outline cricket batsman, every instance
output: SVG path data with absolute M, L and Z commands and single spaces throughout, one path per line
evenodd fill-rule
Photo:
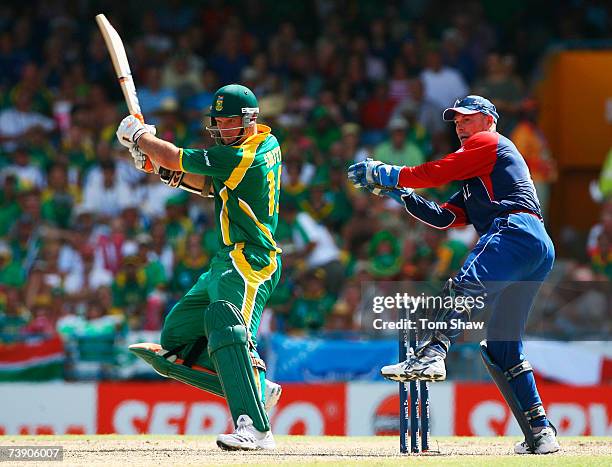
M 544 454 L 559 451 L 555 428 L 548 420 L 535 384 L 532 367 L 524 357 L 522 339 L 527 319 L 541 284 L 552 269 L 555 254 L 553 244 L 543 224 L 539 202 L 525 161 L 513 143 L 495 130 L 499 116 L 494 105 L 488 99 L 470 94 L 443 112 L 444 121 L 453 121 L 462 147 L 439 160 L 412 167 L 393 166 L 369 159 L 349 167 L 348 178 L 358 187 L 364 187 L 375 194 L 389 196 L 402 204 L 411 216 L 432 227 L 442 229 L 472 224 L 481 237 L 458 273 L 448 281 L 442 294 L 453 297 L 485 297 L 493 312 L 487 326 L 487 339 L 481 343 L 481 355 L 488 371 L 511 409 L 526 438 L 514 447 L 517 454 Z M 397 381 L 423 380 L 440 381 L 446 379 L 445 358 L 450 346 L 462 332 L 448 325 L 446 331 L 430 331 L 406 361 L 384 367 L 380 370 L 384 377 Z M 441 206 L 414 193 L 414 189 L 440 186 L 452 181 L 462 181 L 462 189 Z M 469 321 L 473 311 L 462 307 L 461 311 L 453 309 L 442 314 L 442 319 L 447 323 L 453 320 Z
M 277 226 L 281 161 L 280 147 L 270 128 L 256 122 L 259 112 L 258 101 L 250 89 L 236 83 L 219 88 L 213 96 L 208 129 L 217 144 L 205 149 L 180 148 L 154 136 L 154 127 L 142 124 L 134 115 L 124 118 L 117 131 L 119 142 L 130 149 L 137 168 L 143 168 L 158 165 L 160 178 L 168 185 L 208 196 L 208 179 L 212 178 L 220 250 L 212 260 L 209 269 L 173 308 L 165 320 L 161 334 L 161 344 L 137 344 L 129 348 L 161 374 L 226 398 L 235 426 L 234 433 L 218 435 L 217 443 L 224 450 L 274 449 L 275 443 L 264 406 L 265 366 L 256 351 L 256 336 L 263 308 L 279 280 L 281 269 L 280 252 L 273 235 Z

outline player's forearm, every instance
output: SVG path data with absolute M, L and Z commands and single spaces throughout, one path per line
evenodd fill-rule
M 461 209 L 446 203 L 440 206 L 434 201 L 427 200 L 419 195 L 413 193 L 408 196 L 402 197 L 407 212 L 418 220 L 428 225 L 437 229 L 446 229 L 466 225 L 467 221 L 465 214 L 461 212 Z
M 180 161 L 180 149 L 170 142 L 160 139 L 148 133 L 144 133 L 138 140 L 138 145 L 142 151 L 149 156 L 154 163 L 170 170 L 181 170 Z

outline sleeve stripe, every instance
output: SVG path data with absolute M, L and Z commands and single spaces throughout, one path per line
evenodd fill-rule
M 185 172 L 185 170 L 183 164 L 183 148 L 179 148 L 179 166 L 181 171 L 184 172 Z

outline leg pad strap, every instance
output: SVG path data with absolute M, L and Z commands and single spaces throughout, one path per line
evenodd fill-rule
M 526 372 L 533 371 L 533 368 L 527 360 L 523 360 L 522 362 L 504 372 L 505 375 L 508 381 L 510 381 L 513 379 Z
M 539 404 L 524 412 L 526 417 L 530 421 L 546 416 L 545 410 L 542 404 Z

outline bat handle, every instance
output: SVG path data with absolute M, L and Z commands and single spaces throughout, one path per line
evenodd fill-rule
M 147 156 L 146 159 L 144 170 L 149 173 L 157 173 L 158 169 L 151 159 L 151 158 Z M 144 124 L 144 118 L 142 114 L 136 113 L 137 114 L 133 114 L 140 122 Z

